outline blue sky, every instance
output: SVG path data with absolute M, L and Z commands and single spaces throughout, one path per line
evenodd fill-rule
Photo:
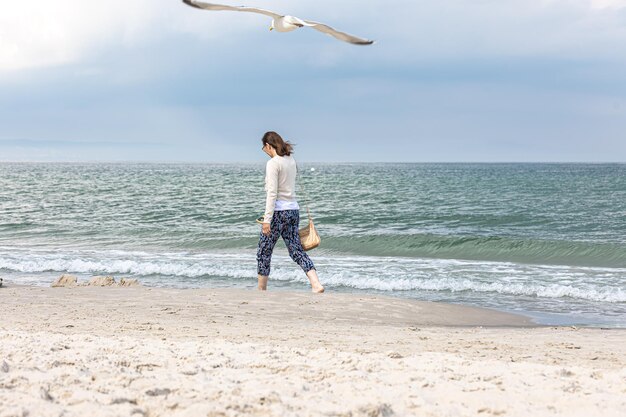
M 264 161 L 259 139 L 266 130 L 275 130 L 296 144 L 297 158 L 303 161 L 391 161 L 414 162 L 463 161 L 527 161 L 626 162 L 626 0 L 489 0 L 285 1 L 251 0 L 223 3 L 254 5 L 325 23 L 378 42 L 370 47 L 351 46 L 309 29 L 285 34 L 269 32 L 269 20 L 262 16 L 228 12 L 211 12 L 192 9 L 177 0 L 110 0 L 106 2 L 67 0 L 24 2 L 3 2 L 0 6 L 0 161 L 144 161 L 247 162 Z

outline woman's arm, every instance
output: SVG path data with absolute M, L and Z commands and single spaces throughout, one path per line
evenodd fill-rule
M 266 197 L 266 203 L 263 223 L 271 223 L 273 215 L 278 192 L 278 181 L 279 165 L 272 159 L 266 163 L 266 168 L 265 189 L 267 194 Z

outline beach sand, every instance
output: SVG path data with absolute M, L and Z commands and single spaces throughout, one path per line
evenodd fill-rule
M 626 331 L 565 327 L 536 327 L 522 317 L 476 308 L 365 295 L 325 294 L 219 289 L 96 288 L 92 287 L 64 288 L 18 287 L 5 284 L 0 290 L 0 417 L 17 416 L 380 416 L 626 416 Z

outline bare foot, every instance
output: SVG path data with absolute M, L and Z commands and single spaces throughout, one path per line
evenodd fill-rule
M 320 286 L 316 286 L 312 287 L 312 292 L 315 293 L 324 293 L 325 290 L 323 286 L 319 285 Z
M 309 279 L 313 293 L 322 293 L 324 292 L 324 288 L 321 284 L 318 277 L 315 269 L 311 269 L 311 270 L 306 273 L 306 274 Z

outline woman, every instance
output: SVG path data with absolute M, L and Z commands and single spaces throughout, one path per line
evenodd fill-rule
M 262 150 L 271 158 L 266 165 L 265 189 L 267 194 L 265 210 L 257 253 L 258 273 L 258 290 L 266 290 L 269 275 L 272 252 L 280 235 L 285 242 L 291 258 L 304 270 L 311 284 L 313 293 L 324 293 L 324 288 L 320 283 L 314 265 L 302 247 L 299 235 L 299 206 L 296 200 L 295 187 L 297 170 L 295 161 L 291 155 L 293 151 L 293 147 L 289 142 L 285 142 L 277 132 L 266 132 L 262 139 L 263 146 Z

